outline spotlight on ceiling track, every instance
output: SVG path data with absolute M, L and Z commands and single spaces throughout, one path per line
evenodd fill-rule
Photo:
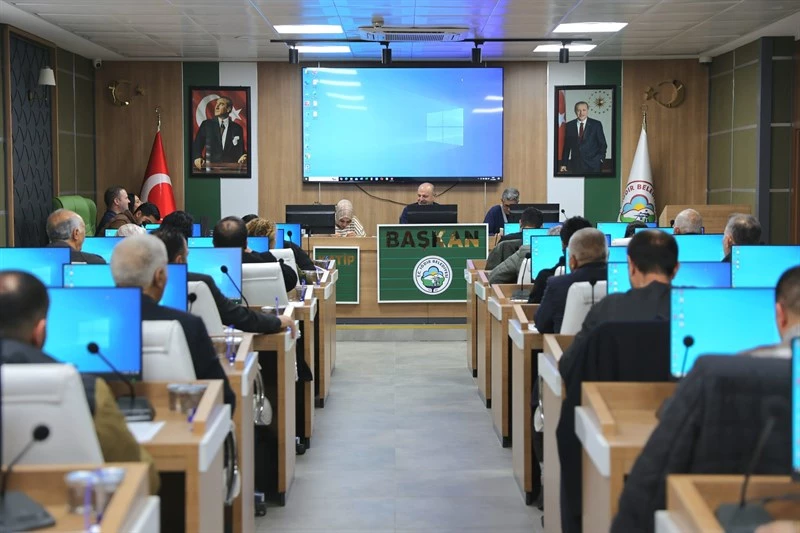
M 477 42 L 475 46 L 472 50 L 471 56 L 471 60 L 473 64 L 480 64 L 482 61 L 482 49 L 478 47 Z
M 299 52 L 297 48 L 293 46 L 292 45 L 289 49 L 289 63 L 292 64 L 298 64 L 299 62 Z
M 569 50 L 566 45 L 566 43 L 562 43 L 562 47 L 559 51 L 559 63 L 564 64 L 569 63 Z
M 381 63 L 387 65 L 392 63 L 392 51 L 389 47 L 388 41 L 381 44 L 383 44 L 385 48 L 382 49 Z

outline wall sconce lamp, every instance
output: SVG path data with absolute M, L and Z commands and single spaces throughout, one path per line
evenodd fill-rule
M 48 101 L 49 91 L 48 87 L 56 87 L 54 72 L 49 66 L 45 66 L 44 68 L 40 69 L 37 86 L 37 88 L 31 88 L 28 92 L 28 97 L 29 101 L 40 100 L 47 102 Z M 43 95 L 40 94 L 38 87 L 44 86 Z

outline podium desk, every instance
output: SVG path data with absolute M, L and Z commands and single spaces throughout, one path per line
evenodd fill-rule
M 724 533 L 724 529 L 717 520 L 714 513 L 720 504 L 739 502 L 744 475 L 670 475 L 667 480 L 667 509 L 656 512 L 655 526 L 656 533 Z M 790 494 L 800 495 L 800 484 L 793 482 L 789 476 L 753 476 L 750 480 L 747 491 L 747 501 L 769 497 L 778 497 Z M 800 507 L 795 500 L 776 500 L 766 505 L 765 509 L 777 520 L 800 521 Z
M 515 479 L 523 494 L 527 506 L 534 503 L 534 486 L 539 468 L 534 456 L 531 400 L 533 385 L 537 372 L 534 352 L 542 349 L 542 335 L 527 328 L 533 323 L 533 317 L 537 305 L 513 305 L 513 316 L 509 322 L 508 335 L 513 342 L 511 371 L 512 383 L 511 387 L 512 391 L 512 464 Z
M 53 532 L 72 532 L 84 530 L 84 518 L 82 514 L 70 514 L 68 508 L 68 491 L 64 477 L 70 472 L 77 470 L 95 470 L 99 465 L 71 465 L 17 465 L 8 480 L 8 489 L 22 492 L 44 507 L 56 521 L 55 525 L 40 531 Z M 142 463 L 105 463 L 103 467 L 117 467 L 125 469 L 125 476 L 105 510 L 101 523 L 103 531 L 134 532 L 149 533 L 159 528 L 159 500 L 157 496 L 149 496 L 148 464 Z
M 223 391 L 224 385 L 222 380 L 197 380 L 196 383 L 207 384 L 207 388 L 190 423 L 185 414 L 169 410 L 168 382 L 140 382 L 135 384 L 137 395 L 147 397 L 155 409 L 156 415 L 153 422 L 164 422 L 163 426 L 150 440 L 139 443 L 151 454 L 158 472 L 180 473 L 184 476 L 185 520 L 186 532 L 221 531 L 223 527 L 223 444 L 231 428 L 231 417 L 230 406 L 223 404 Z M 127 395 L 125 383 L 113 382 L 112 388 L 117 396 Z M 169 496 L 161 487 L 162 507 L 174 512 L 169 506 Z
M 665 400 L 673 394 L 676 383 L 637 383 L 603 382 L 599 383 L 582 383 L 581 406 L 575 408 L 575 431 L 583 447 L 582 464 L 583 524 L 591 526 L 592 530 L 608 530 L 616 512 L 625 477 L 629 472 L 657 423 L 656 412 Z
M 701 215 L 706 233 L 723 233 L 729 217 L 734 213 L 751 214 L 753 207 L 749 204 L 715 204 L 711 205 L 700 204 L 696 205 L 666 205 L 658 219 L 658 225 L 664 227 L 671 226 L 671 221 L 675 219 L 678 214 L 685 209 L 690 208 L 696 210 Z
M 476 322 L 477 330 L 476 334 L 477 348 L 477 375 L 478 393 L 487 408 L 491 408 L 491 377 L 489 373 L 491 366 L 491 316 L 488 309 L 488 300 L 491 291 L 491 287 L 488 281 L 488 274 L 484 271 L 479 271 L 473 286 L 476 296 Z
M 543 350 L 538 355 L 539 401 L 542 410 L 544 423 L 543 432 L 543 465 L 542 480 L 545 506 L 549 509 L 560 510 L 560 466 L 556 436 L 556 431 L 560 418 L 562 402 L 565 392 L 558 365 L 563 352 L 573 343 L 574 335 L 544 334 L 543 339 Z M 544 514 L 544 533 L 561 533 L 561 512 L 553 512 Z
M 336 322 L 337 314 L 336 295 L 337 283 L 339 274 L 334 262 L 333 268 L 325 272 L 319 285 L 313 286 L 313 294 L 318 303 L 318 315 L 315 325 L 315 367 L 313 387 L 316 407 L 324 408 L 329 392 L 332 374 L 336 360 Z
M 232 524 L 234 533 L 245 533 L 255 530 L 254 512 L 254 475 L 255 471 L 254 460 L 254 405 L 255 383 L 258 372 L 258 358 L 252 347 L 254 334 L 250 333 L 241 333 L 242 341 L 237 352 L 233 365 L 223 364 L 230 385 L 237 397 L 237 405 L 233 418 L 237 443 L 238 460 L 241 483 L 240 495 L 233 502 L 232 511 L 233 517 Z
M 473 285 L 477 279 L 477 272 L 485 268 L 486 260 L 475 260 L 467 260 L 467 264 L 464 272 L 466 283 L 466 316 L 467 338 L 467 369 L 472 373 L 473 377 L 477 377 L 477 334 L 476 311 L 477 307 L 475 290 Z
M 493 401 L 491 405 L 492 420 L 494 429 L 503 447 L 510 447 L 512 427 L 511 414 L 511 359 L 512 343 L 508 333 L 509 321 L 512 317 L 514 303 L 520 304 L 528 300 L 512 301 L 512 295 L 521 288 L 516 284 L 498 284 L 491 285 L 487 305 L 490 316 L 491 341 L 489 374 Z M 523 286 L 529 290 L 531 286 Z
M 275 455 L 266 459 L 274 462 L 275 479 L 270 481 L 270 485 L 274 490 L 277 502 L 281 506 L 285 505 L 286 497 L 294 477 L 296 450 L 295 444 L 296 428 L 295 360 L 296 341 L 289 332 L 254 335 L 252 348 L 259 353 L 259 358 L 265 390 L 273 409 L 273 419 L 269 429 L 270 439 L 276 451 Z M 289 306 L 287 313 L 294 307 Z

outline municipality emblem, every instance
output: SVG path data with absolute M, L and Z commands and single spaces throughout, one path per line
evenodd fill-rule
M 414 282 L 417 288 L 422 292 L 426 294 L 433 295 L 439 294 L 447 290 L 452 280 L 452 271 L 449 264 L 445 260 L 438 256 L 426 256 L 417 263 L 414 269 Z

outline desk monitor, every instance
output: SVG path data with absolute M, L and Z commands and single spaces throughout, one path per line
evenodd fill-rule
M 795 338 L 792 342 L 792 403 L 791 408 L 792 430 L 792 449 L 791 453 L 792 461 L 792 476 L 795 481 L 800 481 L 800 338 Z
M 66 247 L 55 247 L 51 248 L 0 248 L 0 270 L 17 270 L 29 273 L 36 277 L 47 287 L 61 287 L 63 283 L 63 264 L 70 264 L 70 255 L 71 249 Z
M 678 245 L 678 256 L 679 262 L 706 262 L 721 261 L 724 257 L 722 245 L 723 234 L 682 235 L 673 235 Z
M 687 262 L 681 263 L 677 274 L 672 283 L 673 287 L 729 288 L 731 285 L 731 267 L 730 263 L 714 262 Z M 608 267 L 608 293 L 626 292 L 631 289 L 627 262 L 609 262 Z
M 530 238 L 531 254 L 530 264 L 531 274 L 531 280 L 535 280 L 538 274 L 541 270 L 551 268 L 558 263 L 563 254 L 560 236 L 547 236 L 533 236 Z
M 202 236 L 202 229 L 200 223 L 193 223 L 192 228 L 192 237 L 198 237 Z M 157 224 L 146 224 L 144 226 L 148 233 L 151 233 L 156 230 L 160 228 L 160 224 L 156 223 Z
M 529 243 L 531 237 L 536 236 L 548 236 L 548 229 L 542 228 L 525 228 L 522 232 L 522 243 Z
M 267 237 L 248 237 L 248 248 L 255 252 L 264 252 L 269 251 L 269 241 Z M 213 248 L 213 237 L 190 237 L 187 243 L 188 247 L 193 249 L 196 248 Z
M 732 249 L 732 287 L 775 287 L 781 275 L 787 270 L 800 264 L 800 246 L 757 245 L 749 246 L 742 246 L 734 245 Z
M 83 252 L 99 255 L 109 264 L 112 256 L 113 248 L 124 239 L 124 237 L 86 237 L 82 247 Z
M 635 228 L 635 233 L 639 233 L 639 232 L 651 229 L 655 229 L 669 234 L 674 234 L 674 228 L 670 227 L 657 227 L 653 228 L 647 227 L 649 228 Z
M 696 359 L 702 354 L 735 354 L 748 349 L 780 342 L 774 316 L 774 289 L 728 288 L 671 288 L 670 340 L 671 374 L 675 377 L 681 377 L 690 371 Z M 683 340 L 688 336 L 693 340 L 693 345 L 687 351 Z
M 335 205 L 285 205 L 285 219 L 287 224 L 298 224 L 310 234 L 321 234 L 330 235 L 335 233 Z
M 52 288 L 48 289 L 50 301 L 47 325 L 47 336 L 43 351 L 59 361 L 74 364 L 80 373 L 89 373 L 114 378 L 114 373 L 100 358 L 88 352 L 87 345 L 92 342 L 97 343 L 102 354 L 123 374 L 132 378 L 141 379 L 142 370 L 141 289 L 137 288 Z
M 206 274 L 212 277 L 223 295 L 230 299 L 241 300 L 241 295 L 237 287 L 241 289 L 242 275 L 242 250 L 238 248 L 215 248 L 202 247 L 193 249 L 189 252 L 187 263 L 189 272 Z M 228 267 L 228 273 L 233 279 L 233 283 L 219 268 L 224 265 Z
M 517 233 L 521 231 L 519 222 L 508 222 L 504 224 L 504 230 L 503 228 L 504 235 L 512 234 L 513 233 Z
M 284 241 L 289 240 L 298 246 L 302 246 L 302 233 L 301 226 L 298 222 L 293 224 L 287 223 L 278 223 L 276 224 L 278 231 L 283 231 Z M 280 248 L 285 247 L 282 245 L 278 246 L 276 242 L 276 248 Z
M 453 224 L 457 223 L 458 206 L 454 204 L 435 204 L 424 205 L 412 204 L 407 207 L 406 212 L 408 224 Z
M 611 236 L 611 240 L 625 238 L 625 234 L 628 224 L 627 222 L 597 222 L 597 229 L 606 234 Z M 656 228 L 656 223 L 654 222 L 646 222 L 648 228 Z
M 107 237 L 116 237 L 118 232 L 118 229 L 105 229 L 104 232 L 104 236 Z
M 286 240 L 285 237 L 285 230 L 281 228 L 276 229 L 275 244 L 275 248 L 284 248 Z M 298 240 L 302 240 L 299 232 L 298 234 Z
M 544 222 L 557 223 L 560 218 L 560 204 L 515 204 L 510 207 L 510 212 L 508 216 L 509 222 L 519 222 L 521 216 L 525 209 L 530 208 L 536 208 L 542 213 Z
M 612 246 L 607 249 L 609 253 L 608 258 L 608 262 L 627 262 L 627 246 Z

